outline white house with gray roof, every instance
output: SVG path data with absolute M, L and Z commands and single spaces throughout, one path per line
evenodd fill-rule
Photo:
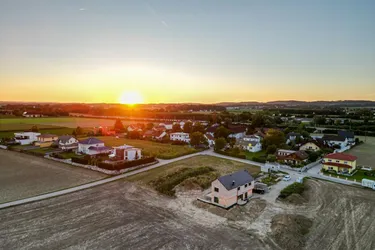
M 227 175 L 220 177 L 211 183 L 211 203 L 226 208 L 228 208 L 236 204 L 244 203 L 252 196 L 254 185 L 254 179 L 247 170 L 243 170 Z
M 110 148 L 105 146 L 104 142 L 101 141 L 101 140 L 94 138 L 89 138 L 78 142 L 78 153 L 80 153 L 90 155 L 95 155 L 100 154 L 109 153 L 113 150 Z
M 57 142 L 60 149 L 65 150 L 69 150 L 78 148 L 78 141 L 75 137 L 68 135 L 64 135 L 59 137 L 58 138 Z

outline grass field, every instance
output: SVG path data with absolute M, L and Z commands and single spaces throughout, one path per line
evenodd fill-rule
M 243 169 L 247 169 L 251 174 L 256 175 L 261 171 L 259 167 L 243 163 L 220 158 L 212 156 L 196 156 L 182 160 L 145 172 L 127 178 L 127 180 L 132 181 L 138 182 L 146 185 L 153 181 L 157 180 L 158 178 L 170 175 L 184 168 L 210 167 L 216 170 L 219 175 L 224 175 Z
M 246 151 L 243 153 L 245 154 L 247 159 L 249 160 L 253 160 L 254 157 L 260 157 L 266 155 L 266 153 L 263 149 L 262 151 L 256 152 L 255 153 Z
M 365 137 L 363 136 L 358 136 L 358 138 L 362 141 L 364 141 L 364 143 L 357 146 L 353 148 L 346 152 L 347 153 L 354 155 L 358 157 L 357 164 L 358 165 L 362 165 L 368 167 L 373 167 L 375 170 L 375 137 L 367 137 L 365 142 Z
M 0 119 L 0 131 L 30 129 L 32 125 L 36 125 L 40 128 L 62 127 L 75 128 L 79 126 L 82 127 L 86 127 L 109 126 L 113 126 L 116 121 L 109 119 L 86 118 L 68 117 L 53 117 L 49 118 L 47 117 L 45 118 L 14 118 Z M 134 123 L 138 123 L 133 121 L 122 121 L 124 125 Z
M 104 142 L 105 142 L 106 146 L 118 146 L 126 144 L 143 149 L 143 154 L 149 156 L 155 156 L 162 159 L 170 159 L 189 154 L 197 152 L 194 148 L 190 148 L 189 146 L 185 146 L 165 144 L 150 141 L 138 140 L 110 137 L 96 137 L 99 139 Z
M 63 135 L 72 134 L 73 130 L 72 128 L 58 128 L 55 127 L 51 128 L 47 128 L 39 129 L 39 131 L 38 132 L 42 134 L 47 134 Z M 14 133 L 16 132 L 20 132 L 31 129 L 31 127 L 26 127 L 26 125 L 24 129 L 22 129 L 14 131 L 0 131 L 0 138 L 7 138 L 14 137 Z M 37 124 L 38 128 L 40 127 Z

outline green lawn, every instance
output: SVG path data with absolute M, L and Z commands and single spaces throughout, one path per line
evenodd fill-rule
M 266 152 L 264 150 L 254 153 L 246 151 L 244 152 L 246 156 L 247 159 L 249 160 L 253 160 L 254 157 L 260 157 L 266 155 Z
M 369 137 L 365 138 L 364 136 L 356 136 L 362 141 L 364 141 L 364 143 L 357 146 L 353 148 L 346 152 L 346 153 L 354 155 L 358 157 L 357 164 L 358 165 L 360 165 L 368 167 L 373 167 L 375 170 L 375 137 Z
M 366 179 L 375 180 L 375 177 L 367 176 L 363 173 L 367 172 L 363 170 L 358 170 L 356 174 L 352 176 L 347 176 L 341 175 L 330 173 L 324 173 L 324 174 L 329 176 L 330 175 L 334 177 L 338 177 L 342 179 L 346 179 L 347 178 L 348 180 L 360 182 L 363 180 L 361 179 Z
M 40 148 L 28 150 L 26 150 L 30 152 L 41 153 L 47 153 L 55 151 L 56 149 L 48 147 L 44 147 L 46 148 Z
M 194 153 L 198 151 L 188 146 L 185 146 L 166 144 L 156 142 L 141 140 L 135 140 L 122 138 L 108 137 L 95 137 L 105 142 L 105 146 L 118 146 L 126 144 L 143 149 L 143 154 L 147 156 L 155 156 L 162 159 L 170 159 L 174 158 L 188 154 Z
M 214 169 L 219 176 L 229 174 L 242 169 L 247 169 L 254 176 L 258 175 L 260 171 L 259 167 L 235 161 L 220 158 L 211 156 L 196 156 L 182 160 L 157 168 L 132 176 L 126 179 L 130 181 L 138 182 L 149 185 L 151 182 L 168 175 L 172 175 L 182 169 L 187 168 L 210 167 Z

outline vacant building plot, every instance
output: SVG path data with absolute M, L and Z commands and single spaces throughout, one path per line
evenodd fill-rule
M 207 189 L 215 179 L 222 175 L 224 175 L 243 169 L 247 169 L 251 174 L 256 175 L 261 171 L 259 167 L 235 161 L 209 156 L 200 155 L 192 157 L 169 164 L 162 167 L 153 169 L 127 178 L 128 181 L 132 181 L 146 185 L 147 185 L 166 195 L 175 196 L 175 188 L 178 187 L 188 190 L 193 189 Z
M 79 185 L 104 178 L 106 175 L 93 171 L 68 165 L 29 155 L 10 151 L 0 150 L 0 203 L 11 201 L 34 196 Z
M 370 250 L 375 249 L 373 237 L 375 233 L 375 215 L 372 210 L 375 205 L 374 191 L 338 185 L 328 182 L 308 180 L 308 192 L 303 195 L 307 202 L 301 205 L 286 204 L 282 202 L 269 203 L 259 199 L 252 200 L 246 206 L 225 210 L 205 204 L 196 207 L 194 199 L 183 195 L 173 199 L 159 195 L 154 191 L 146 187 L 123 181 L 119 181 L 74 193 L 42 201 L 11 208 L 0 210 L 0 242 L 3 249 L 110 249 L 307 249 L 311 250 L 332 249 L 359 249 Z
M 375 170 L 375 137 L 370 137 L 358 136 L 358 138 L 362 141 L 364 141 L 364 143 L 357 146 L 346 152 L 353 155 L 358 156 L 357 165 L 362 165 L 368 167 L 373 167 Z
M 155 156 L 162 159 L 171 159 L 179 157 L 185 155 L 195 153 L 198 151 L 188 146 L 176 145 L 161 143 L 151 141 L 141 140 L 135 140 L 122 138 L 110 137 L 96 137 L 104 142 L 108 146 L 118 146 L 126 144 L 129 145 L 140 148 L 144 150 L 143 155 L 150 155 Z

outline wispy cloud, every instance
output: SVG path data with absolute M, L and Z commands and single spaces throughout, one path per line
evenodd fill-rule
M 169 26 L 165 20 L 163 20 L 156 10 L 148 3 L 146 2 L 144 2 L 145 5 L 148 10 L 156 19 L 160 20 L 160 22 L 164 27 L 169 28 Z
M 86 11 L 86 9 L 84 8 L 80 8 L 79 11 Z

